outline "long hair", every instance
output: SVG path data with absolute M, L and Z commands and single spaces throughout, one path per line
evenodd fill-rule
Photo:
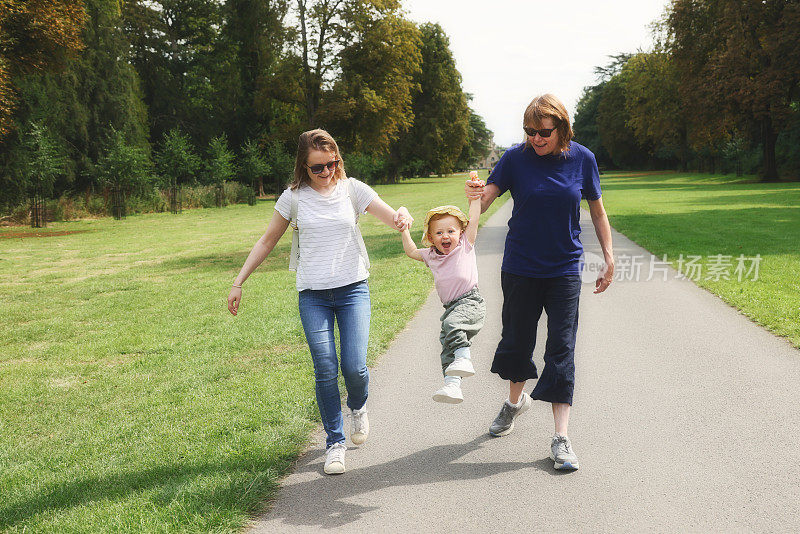
M 542 119 L 549 118 L 553 121 L 559 136 L 559 145 L 556 147 L 560 154 L 566 152 L 569 148 L 569 144 L 574 135 L 567 110 L 563 104 L 555 95 L 549 94 L 539 95 L 532 100 L 524 112 L 523 123 L 524 127 L 542 128 Z M 524 140 L 526 150 L 530 145 L 529 136 L 526 135 Z
M 295 163 L 293 179 L 289 186 L 293 191 L 310 180 L 305 166 L 310 151 L 314 150 L 333 153 L 335 157 L 339 162 L 334 173 L 334 181 L 346 178 L 344 164 L 337 143 L 327 131 L 320 129 L 316 129 L 304 132 L 299 137 L 298 146 Z

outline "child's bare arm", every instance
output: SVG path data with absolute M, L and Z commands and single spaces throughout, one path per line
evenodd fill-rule
M 469 242 L 474 245 L 475 241 L 476 241 L 481 211 L 481 199 L 472 199 L 469 204 L 469 221 L 466 230 L 466 237 Z
M 409 230 L 407 228 L 401 232 L 402 241 L 404 250 L 407 256 L 415 260 L 419 261 L 423 261 L 422 255 L 420 253 L 411 237 Z

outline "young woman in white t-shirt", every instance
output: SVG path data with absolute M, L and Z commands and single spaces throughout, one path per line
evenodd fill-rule
M 338 323 L 340 335 L 341 367 L 348 395 L 347 403 L 352 415 L 351 441 L 361 445 L 366 439 L 369 431 L 366 406 L 369 378 L 366 360 L 371 311 L 368 283 L 367 259 L 362 251 L 353 208 L 373 215 L 393 229 L 404 230 L 414 221 L 404 206 L 396 211 L 384 202 L 370 186 L 346 176 L 340 152 L 334 139 L 325 130 L 317 129 L 300 134 L 293 181 L 276 202 L 274 214 L 264 234 L 255 244 L 234 282 L 228 298 L 228 309 L 235 316 L 242 297 L 242 284 L 270 252 L 289 226 L 292 208 L 292 195 L 297 194 L 296 224 L 299 232 L 299 258 L 297 266 L 297 285 L 300 315 L 314 365 L 316 382 L 316 398 L 327 437 L 324 473 L 335 474 L 344 473 L 345 440 L 337 378 L 339 366 L 334 339 L 334 322 Z

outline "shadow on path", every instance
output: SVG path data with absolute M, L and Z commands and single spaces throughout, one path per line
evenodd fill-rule
M 282 490 L 282 501 L 295 504 L 277 509 L 264 518 L 267 522 L 278 520 L 292 525 L 333 529 L 359 520 L 363 514 L 379 509 L 375 504 L 380 499 L 358 498 L 359 504 L 347 502 L 353 498 L 392 487 L 413 486 L 447 481 L 470 480 L 485 478 L 511 471 L 534 468 L 556 476 L 549 458 L 531 462 L 474 462 L 457 461 L 462 457 L 481 448 L 483 443 L 494 439 L 484 433 L 466 443 L 434 446 L 385 463 L 347 471 L 346 478 L 327 476 L 295 484 L 285 484 Z M 316 460 L 323 456 L 323 450 L 309 451 L 295 472 L 321 471 L 322 466 Z

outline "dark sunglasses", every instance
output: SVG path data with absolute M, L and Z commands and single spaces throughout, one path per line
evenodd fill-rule
M 326 167 L 331 173 L 336 169 L 338 164 L 340 160 L 333 160 L 325 164 L 306 165 L 310 170 L 314 174 L 321 174 Z
M 549 138 L 554 130 L 557 128 L 543 129 L 536 129 L 528 127 L 522 127 L 527 135 L 533 137 L 537 134 L 543 138 Z

